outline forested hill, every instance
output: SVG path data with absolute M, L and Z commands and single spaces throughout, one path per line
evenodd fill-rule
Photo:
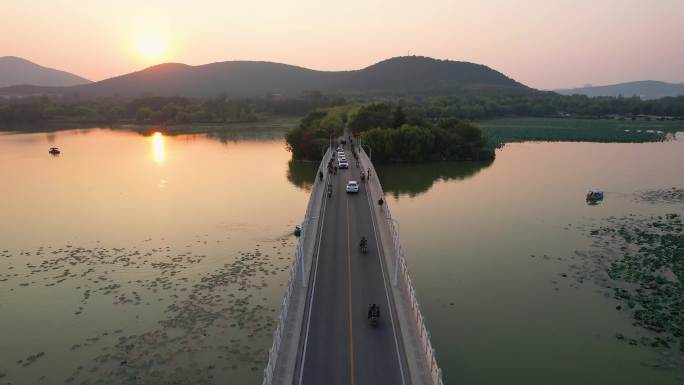
M 357 71 L 350 71 L 342 74 L 340 83 L 334 86 L 342 91 L 355 92 L 400 93 L 409 94 L 436 94 L 441 95 L 454 94 L 498 92 L 503 93 L 532 93 L 534 90 L 484 65 L 458 61 L 438 60 L 426 57 L 409 56 L 389 59 Z
M 666 97 L 674 97 L 684 95 L 684 83 L 670 83 L 659 81 L 652 81 L 638 81 L 602 86 L 589 86 L 580 88 L 555 90 L 559 93 L 565 95 L 572 95 L 577 94 L 582 95 L 586 95 L 591 97 L 604 96 L 616 97 L 620 96 L 627 97 L 637 96 L 643 99 L 656 99 Z
M 0 57 L 0 87 L 7 87 L 17 85 L 54 86 L 70 86 L 90 83 L 90 81 L 79 76 L 63 71 L 50 68 L 44 67 L 22 58 L 11 56 Z
M 104 96 L 137 97 L 145 95 L 167 96 L 212 97 L 221 94 L 234 98 L 259 97 L 268 95 L 281 96 L 297 96 L 307 91 L 320 91 L 326 93 L 373 95 L 462 95 L 476 93 L 530 94 L 536 91 L 484 65 L 414 56 L 408 56 L 389 59 L 359 70 L 347 71 L 318 71 L 290 65 L 268 62 L 244 61 L 229 61 L 196 66 L 172 63 L 159 65 L 137 72 L 89 84 L 70 87 L 44 87 L 22 86 L 0 88 L 0 95 L 11 96 L 44 95 L 77 95 L 81 97 L 99 97 Z

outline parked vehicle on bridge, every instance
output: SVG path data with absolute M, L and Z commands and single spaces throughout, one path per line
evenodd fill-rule
M 339 168 L 344 169 L 348 169 L 349 167 L 349 165 L 347 161 L 345 160 L 340 160 L 339 163 Z
M 359 191 L 359 186 L 358 182 L 354 181 L 349 181 L 347 184 L 346 188 L 346 192 L 349 193 L 358 193 Z
M 372 327 L 377 327 L 380 317 L 380 309 L 379 305 L 375 304 L 371 304 L 369 307 L 368 314 L 368 318 Z

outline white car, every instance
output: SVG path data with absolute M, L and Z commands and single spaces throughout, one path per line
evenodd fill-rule
M 347 184 L 346 188 L 346 192 L 349 193 L 358 193 L 359 191 L 359 186 L 358 182 L 354 181 L 349 181 Z
M 337 163 L 339 163 L 339 168 L 344 169 L 348 169 L 349 167 L 349 165 L 347 161 L 345 160 L 341 160 Z

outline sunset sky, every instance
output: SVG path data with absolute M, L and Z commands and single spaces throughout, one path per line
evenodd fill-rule
M 316 0 L 190 1 L 152 1 L 0 0 L 0 56 L 10 55 L 22 57 L 42 65 L 69 71 L 95 81 L 126 73 L 154 64 L 171 61 L 196 65 L 225 60 L 268 60 L 323 70 L 358 69 L 390 57 L 412 54 L 485 64 L 533 87 L 544 89 L 651 79 L 684 83 L 684 0 L 508 0 L 472 1 L 448 0 L 404 1 L 350 0 L 333 2 Z

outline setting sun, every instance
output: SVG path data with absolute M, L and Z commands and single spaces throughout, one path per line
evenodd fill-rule
M 166 39 L 158 33 L 146 33 L 139 35 L 136 41 L 136 48 L 145 60 L 154 61 L 162 60 L 167 52 L 168 46 Z

